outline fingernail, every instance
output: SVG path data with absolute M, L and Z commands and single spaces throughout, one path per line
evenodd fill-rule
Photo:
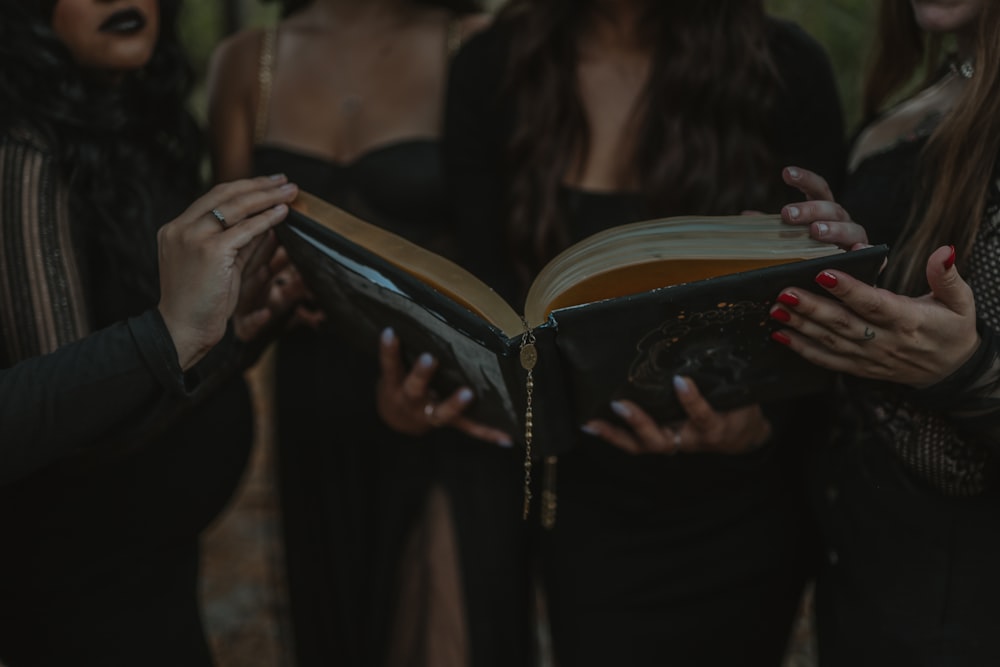
M 502 437 L 495 440 L 495 444 L 501 447 L 505 448 L 509 448 L 513 447 L 513 441 L 506 437 Z
M 473 393 L 471 389 L 467 388 L 463 388 L 459 390 L 457 396 L 458 400 L 463 403 L 467 403 L 471 401 L 473 397 Z
M 790 217 L 793 219 L 797 219 L 800 215 L 800 209 L 795 206 L 789 206 L 787 209 Z
M 434 362 L 433 356 L 428 353 L 424 353 L 419 356 L 417 363 L 421 366 L 426 368 L 432 366 Z
M 381 341 L 384 345 L 388 345 L 392 343 L 395 339 L 395 335 L 394 331 L 392 327 L 386 327 L 381 333 Z
M 283 173 L 275 173 L 277 174 L 273 174 L 268 177 L 271 180 L 281 180 L 285 178 L 285 174 Z
M 684 378 L 678 375 L 674 375 L 672 379 L 672 383 L 674 388 L 677 393 L 685 394 L 689 391 L 689 387 L 687 383 Z
M 279 204 L 275 206 L 274 205 L 273 209 L 275 213 L 279 214 L 283 214 L 287 212 L 287 205 L 283 204 Z
M 777 331 L 771 333 L 771 339 L 778 343 L 786 346 L 790 344 L 791 340 L 788 336 L 781 332 Z
M 836 276 L 828 272 L 824 271 L 817 275 L 815 281 L 820 285 L 825 288 L 831 289 L 836 287 L 838 283 Z
M 797 168 L 793 167 L 789 167 L 791 168 L 788 168 L 788 173 L 790 177 L 794 179 L 798 179 L 800 176 L 800 172 Z
M 611 404 L 612 411 L 619 416 L 626 419 L 631 416 L 631 412 L 627 406 L 622 403 L 618 401 L 613 401 Z
M 817 236 L 822 237 L 826 236 L 829 232 L 829 226 L 824 223 L 816 223 L 815 227 Z
M 594 436 L 599 436 L 599 433 L 596 428 L 587 423 L 580 427 L 581 431 L 587 434 Z
M 798 306 L 800 302 L 799 298 L 795 294 L 789 293 L 781 293 L 777 299 L 781 303 L 788 306 L 793 307 Z
M 947 270 L 954 266 L 956 259 L 956 249 L 954 245 L 950 245 L 951 252 L 947 259 L 943 262 L 944 269 Z
M 790 314 L 786 311 L 780 308 L 775 308 L 770 314 L 771 318 L 781 322 L 789 322 L 791 318 Z
M 297 186 L 291 183 L 287 183 L 279 187 L 279 191 L 283 193 L 288 193 L 296 190 Z

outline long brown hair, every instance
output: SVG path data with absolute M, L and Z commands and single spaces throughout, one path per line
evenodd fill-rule
M 950 243 L 956 246 L 959 270 L 963 270 L 984 216 L 987 196 L 1000 153 L 1000 1 L 983 1 L 973 61 L 975 72 L 959 99 L 934 131 L 922 152 L 918 169 L 918 190 L 902 240 L 893 253 L 898 259 L 886 269 L 885 284 L 904 293 L 916 295 L 926 291 L 925 258 L 938 247 Z M 941 59 L 940 49 L 935 50 L 936 38 L 920 35 L 909 0 L 884 0 L 878 35 L 885 35 L 885 63 L 892 60 L 891 44 L 901 51 L 895 56 L 911 65 L 909 71 L 901 70 L 897 77 L 897 87 L 913 76 L 926 55 Z M 929 70 L 939 70 L 940 61 L 925 62 Z M 901 41 L 898 36 L 905 30 L 912 35 Z
M 638 104 L 633 158 L 628 162 L 633 173 L 622 176 L 625 182 L 638 182 L 650 215 L 735 213 L 748 207 L 776 208 L 780 189 L 770 148 L 773 129 L 768 122 L 781 85 L 768 48 L 762 0 L 722 0 L 678 3 L 646 0 L 642 22 L 652 46 L 650 75 Z M 507 69 L 506 94 L 517 110 L 515 126 L 508 146 L 509 240 L 523 279 L 527 278 L 567 244 L 568 232 L 559 204 L 558 193 L 571 165 L 587 159 L 589 135 L 577 82 L 578 35 L 594 6 L 593 0 L 510 0 L 498 15 L 497 22 L 509 22 L 513 41 Z

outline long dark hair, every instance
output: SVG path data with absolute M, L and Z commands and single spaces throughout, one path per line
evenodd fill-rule
M 477 0 L 412 0 L 415 4 L 424 5 L 429 7 L 446 9 L 456 14 L 469 14 L 483 11 L 483 6 L 481 1 Z M 281 3 L 282 7 L 282 15 L 286 17 L 307 6 L 313 3 L 316 0 L 274 0 Z
M 925 259 L 938 246 L 950 244 L 956 245 L 959 269 L 964 270 L 985 212 L 988 194 L 1000 154 L 1000 2 L 983 2 L 974 57 L 975 72 L 959 99 L 932 134 L 920 157 L 917 195 L 901 243 L 893 250 L 898 261 L 890 262 L 885 278 L 887 286 L 915 296 L 926 291 Z M 882 45 L 876 51 L 866 87 L 866 98 L 873 113 L 877 112 L 893 92 L 899 89 L 925 68 L 930 72 L 941 72 L 944 55 L 939 36 L 925 35 L 916 22 L 909 0 L 883 0 L 879 20 L 876 43 Z M 878 70 L 896 68 L 891 76 Z
M 631 173 L 620 175 L 623 183 L 638 183 L 650 215 L 737 213 L 746 208 L 775 209 L 780 202 L 770 144 L 773 130 L 768 123 L 781 84 L 767 45 L 762 0 L 678 2 L 646 1 L 642 20 L 651 49 L 651 71 L 637 109 L 633 159 L 628 161 Z M 584 163 L 589 149 L 589 134 L 577 86 L 578 35 L 594 8 L 594 0 L 510 0 L 496 20 L 511 24 L 513 39 L 505 92 L 516 108 L 515 129 L 508 147 L 509 239 L 523 279 L 528 277 L 565 245 L 568 237 L 557 193 L 572 164 Z
M 51 26 L 55 1 L 0 0 L 0 132 L 20 128 L 38 136 L 55 156 L 69 187 L 74 216 L 85 223 L 93 244 L 105 249 L 106 260 L 120 264 L 106 269 L 122 271 L 122 281 L 133 281 L 136 289 L 155 297 L 155 246 L 149 233 L 150 225 L 161 222 L 151 193 L 162 185 L 153 180 L 164 180 L 187 197 L 199 190 L 199 170 L 203 144 L 200 129 L 186 106 L 195 76 L 181 48 L 175 31 L 181 0 L 160 0 L 160 35 L 150 62 L 140 71 L 129 73 L 119 85 L 111 86 L 97 80 L 77 64 Z

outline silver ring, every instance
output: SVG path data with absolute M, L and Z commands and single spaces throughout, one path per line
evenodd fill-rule
M 213 208 L 210 212 L 217 220 L 220 224 L 224 230 L 227 229 L 226 220 L 225 216 L 221 212 L 218 208 Z

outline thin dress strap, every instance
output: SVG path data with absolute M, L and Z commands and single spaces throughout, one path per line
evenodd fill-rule
M 258 100 L 255 118 L 254 137 L 254 144 L 260 143 L 263 139 L 266 132 L 269 118 L 269 106 L 272 86 L 275 55 L 275 47 L 277 36 L 277 26 L 270 26 L 263 31 L 258 74 Z
M 463 42 L 463 36 L 460 23 L 460 17 L 455 16 L 449 19 L 446 29 L 446 39 L 445 43 L 447 56 L 449 60 L 457 53 Z

